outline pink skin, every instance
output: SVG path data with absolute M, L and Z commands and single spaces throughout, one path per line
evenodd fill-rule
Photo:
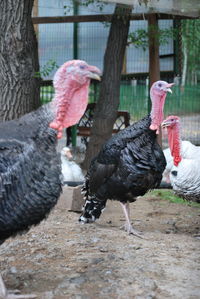
M 162 128 L 167 127 L 168 134 L 168 138 L 169 146 L 171 151 L 171 155 L 173 156 L 174 165 L 177 166 L 179 166 L 178 165 L 182 159 L 181 154 L 181 148 L 180 129 L 180 118 L 177 116 L 170 116 L 164 120 L 162 124 Z
M 100 80 L 100 76 L 101 72 L 97 67 L 88 65 L 85 61 L 77 60 L 73 60 L 65 63 L 59 68 L 54 77 L 54 81 L 55 95 L 54 99 L 52 103 L 56 110 L 56 117 L 53 122 L 51 122 L 49 126 L 54 129 L 58 131 L 57 138 L 61 138 L 63 128 L 66 128 L 76 124 L 80 119 L 84 113 L 87 106 L 88 100 L 89 85 L 91 78 L 95 79 Z
M 166 96 L 167 92 L 172 92 L 170 88 L 175 84 L 173 83 L 169 83 L 159 80 L 161 81 L 156 81 L 152 86 L 150 90 L 150 95 L 152 103 L 151 116 L 151 122 L 150 129 L 152 130 L 156 130 L 156 134 L 159 134 L 159 127 L 163 119 L 163 112 L 165 101 Z

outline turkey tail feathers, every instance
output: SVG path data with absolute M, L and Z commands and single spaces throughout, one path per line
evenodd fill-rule
M 83 211 L 82 214 L 79 219 L 79 222 L 86 223 L 90 223 L 95 222 L 95 220 L 99 218 L 106 205 L 106 200 L 100 200 L 94 195 L 91 196 L 89 193 L 89 182 L 86 177 L 86 180 L 81 190 L 81 193 L 85 195 L 84 196 L 85 203 L 83 207 Z

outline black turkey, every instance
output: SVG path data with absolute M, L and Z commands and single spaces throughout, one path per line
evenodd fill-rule
M 159 186 L 166 163 L 162 150 L 158 144 L 156 139 L 159 132 L 159 127 L 163 119 L 163 112 L 164 104 L 167 92 L 171 92 L 170 88 L 174 83 L 170 84 L 164 81 L 157 81 L 152 86 L 150 92 L 152 104 L 151 114 L 120 132 L 112 137 L 105 143 L 97 156 L 92 160 L 83 188 L 83 192 L 85 192 L 85 203 L 82 215 L 79 219 L 82 223 L 94 222 L 100 215 L 106 204 L 107 199 L 117 200 L 121 203 L 126 219 L 125 230 L 132 234 L 139 236 L 139 234 L 132 226 L 130 220 L 129 202 L 135 201 L 137 196 L 142 196 L 149 190 Z
M 19 233 L 27 231 L 32 225 L 36 225 L 46 217 L 57 202 L 62 190 L 61 181 L 61 160 L 59 155 L 56 150 L 57 138 L 61 137 L 62 129 L 77 123 L 83 114 L 87 105 L 89 84 L 91 78 L 99 79 L 100 71 L 96 67 L 88 65 L 86 62 L 79 60 L 73 60 L 66 63 L 58 69 L 54 77 L 55 96 L 52 102 L 43 106 L 36 111 L 25 115 L 19 119 L 5 122 L 0 124 L 0 244 L 6 239 Z M 9 298 L 0 276 L 0 280 L 2 287 L 0 290 L 0 297 Z

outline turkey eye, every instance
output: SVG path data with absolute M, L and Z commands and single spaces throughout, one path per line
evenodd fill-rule
M 174 170 L 175 171 L 173 171 L 170 173 L 174 176 L 177 176 L 178 172 Z
M 158 87 L 161 87 L 163 85 L 160 83 L 159 82 Z
M 85 66 L 84 65 L 80 65 L 80 69 L 85 69 Z
M 174 119 L 171 119 L 171 121 L 174 121 Z

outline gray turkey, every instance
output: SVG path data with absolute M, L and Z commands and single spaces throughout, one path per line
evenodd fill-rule
M 0 124 L 0 243 L 3 243 L 7 238 L 16 236 L 19 233 L 25 232 L 33 225 L 39 224 L 49 213 L 56 203 L 62 191 L 61 180 L 61 159 L 56 150 L 57 138 L 61 138 L 62 129 L 77 123 L 86 109 L 88 97 L 88 91 L 91 78 L 95 79 L 99 79 L 100 72 L 98 68 L 89 65 L 85 62 L 80 60 L 73 60 L 63 64 L 58 70 L 54 77 L 55 96 L 52 102 L 43 106 L 34 112 L 27 114 L 16 120 L 8 121 Z M 22 296 L 9 295 L 0 276 L 0 297 L 7 298 L 23 298 Z M 24 298 L 28 298 L 26 294 Z
M 142 196 L 149 190 L 159 186 L 166 163 L 162 150 L 158 144 L 156 139 L 159 132 L 159 127 L 163 119 L 163 110 L 167 92 L 171 92 L 170 88 L 174 83 L 170 84 L 164 81 L 156 81 L 151 88 L 150 93 L 152 104 L 151 114 L 123 130 L 117 134 L 113 135 L 103 146 L 99 153 L 92 161 L 87 174 L 83 188 L 85 195 L 85 203 L 82 214 L 78 220 L 84 223 L 94 222 L 100 215 L 106 204 L 107 199 L 117 200 L 121 203 L 126 219 L 125 230 L 134 235 L 140 236 L 138 232 L 131 226 L 130 217 L 129 202 L 135 201 L 137 196 Z

